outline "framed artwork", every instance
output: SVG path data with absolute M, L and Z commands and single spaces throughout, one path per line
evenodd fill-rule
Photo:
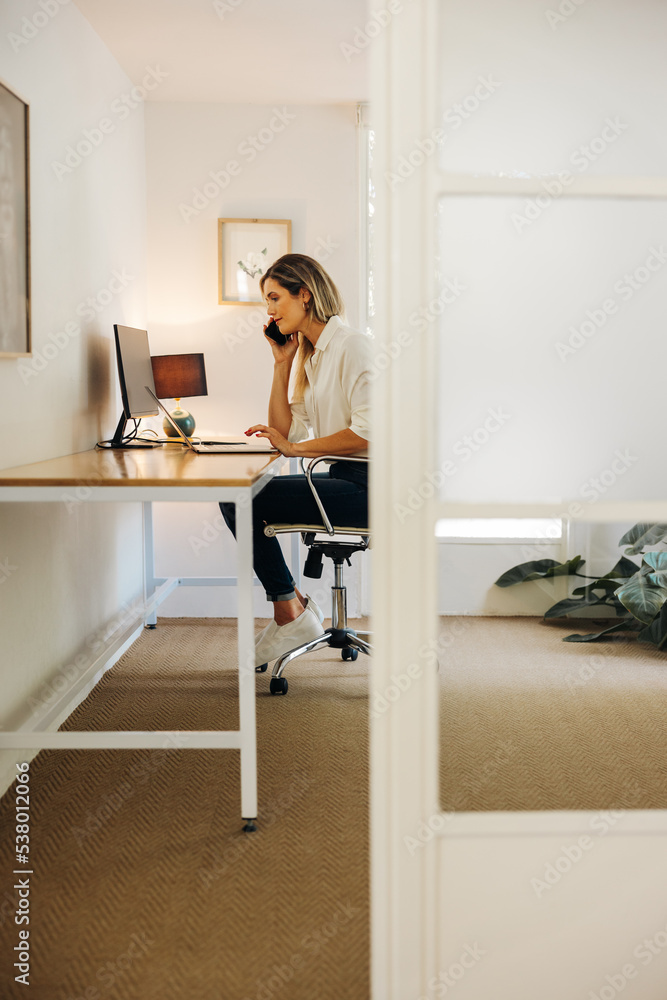
M 0 357 L 14 358 L 31 356 L 30 322 L 30 232 L 29 207 L 29 105 L 0 81 Z
M 256 305 L 264 302 L 259 286 L 259 280 L 273 262 L 283 255 L 291 251 L 291 220 L 263 219 L 238 219 L 220 218 L 218 222 L 218 302 L 224 305 Z

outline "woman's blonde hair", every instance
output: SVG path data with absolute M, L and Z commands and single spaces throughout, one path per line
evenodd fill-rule
M 307 289 L 310 294 L 310 299 L 306 306 L 306 315 L 325 325 L 332 316 L 342 316 L 344 312 L 344 303 L 336 286 L 328 274 L 316 260 L 303 254 L 286 254 L 274 262 L 262 276 L 260 280 L 260 289 L 263 293 L 265 282 L 270 278 L 283 287 L 293 296 L 297 297 L 302 289 Z M 302 400 L 307 382 L 305 371 L 305 363 L 315 350 L 309 339 L 300 333 L 295 375 L 294 401 Z

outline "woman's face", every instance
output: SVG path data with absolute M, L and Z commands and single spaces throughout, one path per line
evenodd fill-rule
M 296 334 L 303 325 L 306 314 L 303 303 L 305 299 L 309 298 L 309 293 L 302 291 L 299 295 L 293 296 L 288 290 L 270 277 L 264 284 L 263 293 L 267 303 L 267 311 L 270 318 L 274 319 L 283 335 Z

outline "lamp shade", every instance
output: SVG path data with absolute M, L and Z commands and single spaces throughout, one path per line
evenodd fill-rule
M 185 397 L 207 395 L 207 384 L 203 353 L 174 355 L 158 356 L 151 357 L 156 397 L 161 398 L 171 398 L 178 399 Z

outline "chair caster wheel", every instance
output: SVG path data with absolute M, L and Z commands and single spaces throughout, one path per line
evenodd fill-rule
M 255 672 L 258 673 L 262 673 L 266 672 L 268 666 L 268 662 L 263 664 L 255 667 Z
M 254 819 L 245 819 L 245 824 L 242 828 L 244 832 L 248 833 L 257 831 L 257 827 Z
M 288 690 L 288 683 L 286 678 L 282 677 L 272 677 L 270 683 L 270 693 L 274 695 L 279 694 L 285 695 Z
M 353 661 L 357 659 L 358 655 L 358 650 L 351 648 L 344 648 L 341 653 L 342 659 L 347 660 Z

